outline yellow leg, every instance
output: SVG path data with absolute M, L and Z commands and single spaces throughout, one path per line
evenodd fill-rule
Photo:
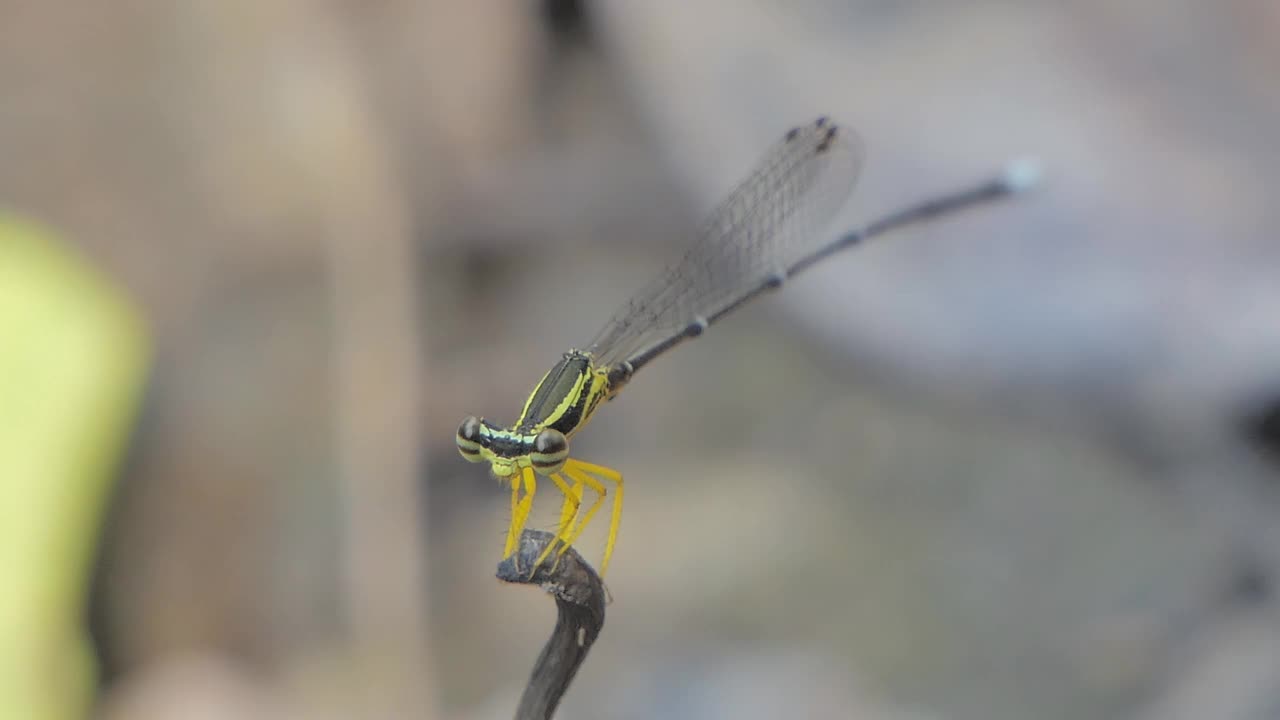
M 534 472 L 531 468 L 522 468 L 520 476 L 514 476 L 512 480 L 513 486 L 513 500 L 516 490 L 515 486 L 522 482 L 524 487 L 524 494 L 513 508 L 513 516 L 508 538 L 508 545 L 504 557 L 510 557 L 518 548 L 518 544 L 531 510 L 532 504 L 536 491 L 536 480 Z
M 603 560 L 600 569 L 600 575 L 603 577 L 607 569 L 616 542 L 620 521 L 623 493 L 623 476 L 613 469 L 569 458 L 565 465 L 565 472 L 577 481 L 583 481 L 599 494 L 596 505 L 600 503 L 606 493 L 605 488 L 591 476 L 597 476 L 613 482 L 616 486 L 616 492 L 613 503 L 611 521 Z M 578 531 L 582 530 L 597 506 L 594 506 L 580 525 Z
M 565 472 L 575 479 L 577 486 L 587 485 L 596 495 L 596 499 L 576 528 L 566 537 L 566 547 L 576 541 L 601 505 L 607 493 L 607 489 L 598 481 L 577 468 L 566 468 Z
M 583 489 L 581 483 L 576 483 L 572 488 L 560 474 L 553 474 L 549 476 L 565 496 L 565 500 L 562 507 L 557 533 L 557 537 L 563 539 L 576 521 L 579 513 Z
M 517 542 L 515 534 L 515 528 L 518 505 L 519 493 L 521 486 L 521 475 L 518 474 L 511 477 L 511 518 L 506 539 L 503 556 L 505 558 L 510 556 L 514 550 Z
M 562 508 L 560 521 L 555 540 L 548 545 L 534 563 L 534 568 L 540 566 L 556 546 L 559 545 L 563 548 L 557 554 L 557 562 L 559 557 L 569 545 L 567 538 L 572 525 L 577 519 L 580 508 L 582 489 L 580 482 L 571 488 L 561 475 L 556 473 L 549 476 L 565 496 L 565 500 Z

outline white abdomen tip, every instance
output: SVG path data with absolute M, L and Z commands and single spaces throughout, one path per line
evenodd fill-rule
M 1011 161 L 1005 168 L 1002 178 L 1007 188 L 1012 192 L 1023 192 L 1032 188 L 1041 182 L 1043 172 L 1041 164 L 1038 158 L 1028 156 Z

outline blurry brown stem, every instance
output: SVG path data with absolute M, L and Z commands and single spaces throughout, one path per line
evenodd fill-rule
M 597 572 L 571 547 L 552 568 L 553 563 L 550 559 L 530 574 L 535 561 L 554 538 L 552 533 L 535 530 L 524 530 L 517 552 L 499 564 L 496 577 L 506 582 L 539 585 L 554 597 L 559 612 L 552 634 L 536 662 L 516 713 L 515 720 L 549 720 L 602 628 L 605 620 L 605 590 Z

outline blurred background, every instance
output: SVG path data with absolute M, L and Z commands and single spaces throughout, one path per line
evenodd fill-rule
M 11 552 L 67 574 L 68 612 L 39 627 L 15 610 L 3 625 L 13 718 L 509 718 L 556 611 L 542 593 L 493 580 L 510 512 L 505 489 L 456 454 L 453 433 L 469 413 L 509 423 L 542 373 L 673 258 L 701 216 L 786 128 L 825 113 L 860 132 L 870 159 L 840 227 L 982 177 L 1020 154 L 1040 156 L 1048 182 L 1035 194 L 953 218 L 838 257 L 650 367 L 574 441 L 574 456 L 620 469 L 629 482 L 606 627 L 558 715 L 565 718 L 1162 718 L 1280 718 L 1280 256 L 1275 188 L 1280 184 L 1280 5 L 1267 0 L 1014 2 L 441 0 L 10 3 L 0 5 L 0 210 L 44 229 L 39 244 L 72 254 L 99 283 L 75 320 L 109 304 L 133 319 L 74 351 L 51 341 L 45 357 L 77 360 L 116 401 L 92 415 L 57 381 L 44 395 L 77 430 L 49 426 L 48 455 L 63 458 L 63 437 L 115 437 L 44 506 L 10 499 Z M 70 671 L 42 648 L 87 626 L 96 669 L 74 703 Z M 606 522 L 598 519 L 578 548 L 598 563 Z M 551 527 L 560 503 L 549 489 L 536 504 L 536 525 Z M 42 351 L 28 339 L 0 332 L 0 355 Z M 49 476 L 7 472 L 9 489 L 53 487 Z M 0 412 L 0 433 L 17 438 L 29 415 Z M 14 303 L 32 315 L 46 297 L 33 284 Z M 34 539 L 58 520 L 79 544 Z M 26 693 L 50 701 L 46 711 L 12 700 Z M 11 596 L 39 582 L 18 573 Z

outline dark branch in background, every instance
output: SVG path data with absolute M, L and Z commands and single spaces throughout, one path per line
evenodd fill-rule
M 1247 412 L 1243 422 L 1243 429 L 1247 441 L 1264 451 L 1271 460 L 1280 466 L 1280 388 L 1273 388 L 1271 392 L 1265 395 Z
M 592 31 L 590 13 L 585 0 L 544 0 L 541 4 L 546 29 L 555 42 L 563 45 L 580 44 L 589 44 L 592 38 Z
M 554 533 L 536 530 L 524 530 L 517 551 L 498 565 L 497 578 L 508 583 L 539 585 L 554 597 L 558 611 L 558 617 L 551 636 L 536 662 L 516 713 L 516 720 L 549 720 L 602 628 L 605 617 L 605 590 L 597 572 L 571 547 L 556 564 L 550 558 L 530 574 L 535 561 L 554 538 Z

